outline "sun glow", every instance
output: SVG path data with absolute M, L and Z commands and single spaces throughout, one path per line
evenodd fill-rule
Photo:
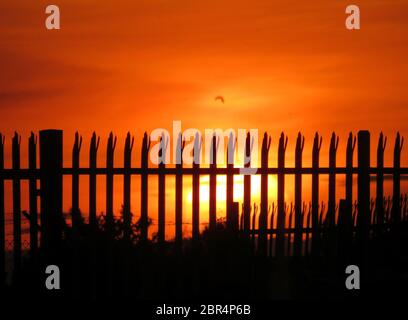
M 244 176 L 240 175 L 234 177 L 234 201 L 241 203 L 243 202 L 244 194 Z M 209 176 L 201 176 L 200 179 L 200 206 L 202 206 L 209 203 Z M 251 178 L 251 201 L 258 203 L 260 202 L 260 189 L 261 177 L 258 175 L 252 175 Z M 218 176 L 217 179 L 216 194 L 217 192 L 217 202 L 226 202 L 226 176 Z M 268 199 L 272 201 L 276 199 L 277 189 L 277 181 L 275 176 L 268 176 Z M 189 190 L 187 197 L 187 201 L 192 204 L 192 189 Z

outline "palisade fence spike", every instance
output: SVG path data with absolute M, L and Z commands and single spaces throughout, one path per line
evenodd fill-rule
M 130 148 L 132 150 L 133 150 L 135 138 L 132 134 L 132 136 Z
M 97 151 L 99 149 L 100 143 L 100 136 L 98 136 L 97 139 L 96 147 L 95 150 Z
M 250 158 L 251 152 L 251 147 L 250 138 L 251 140 L 250 134 L 251 133 L 247 132 L 245 144 L 245 151 L 244 155 L 245 155 L 244 163 L 246 163 L 247 160 L 246 159 Z
M 404 144 L 404 138 L 405 137 L 401 136 L 400 150 L 401 152 Z
M 339 140 L 339 136 L 337 136 L 335 148 L 336 152 L 338 150 Z
M 230 132 L 228 139 L 227 152 L 227 164 L 231 165 L 232 164 L 234 163 L 235 147 L 235 135 L 232 133 L 234 132 Z

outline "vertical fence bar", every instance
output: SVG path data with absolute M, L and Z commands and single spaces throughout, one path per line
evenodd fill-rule
M 72 226 L 75 231 L 78 227 L 81 220 L 79 204 L 79 172 L 78 174 L 79 166 L 79 162 L 80 152 L 82 144 L 82 139 L 79 135 L 77 131 L 75 134 L 75 140 L 72 153 L 72 170 L 73 168 L 72 178 Z
M 311 220 L 312 212 L 311 207 L 311 203 L 309 203 L 309 206 L 307 215 L 306 228 L 307 228 L 305 244 L 305 255 L 308 256 L 310 252 L 310 245 L 309 247 L 310 240 L 309 242 L 310 234 Z
M 79 241 L 79 230 L 81 223 L 81 215 L 79 205 L 79 166 L 80 152 L 82 144 L 82 137 L 76 131 L 75 135 L 75 139 L 72 152 L 72 170 L 73 168 L 72 177 L 72 205 L 71 209 L 72 227 L 74 237 L 73 240 L 73 246 L 72 269 L 72 276 L 71 280 L 73 291 L 80 292 L 81 289 L 79 281 L 81 273 L 80 266 Z
M 401 139 L 400 133 L 398 132 L 395 142 L 394 151 L 393 168 L 394 172 L 393 177 L 393 194 L 392 217 L 392 224 L 397 225 L 401 222 L 401 205 L 400 201 L 401 197 L 401 190 L 400 181 L 401 177 L 400 172 L 401 154 L 402 146 L 403 148 L 404 138 Z
M 258 210 L 258 207 L 255 202 L 251 211 L 252 211 L 252 217 L 251 232 L 251 236 L 252 246 L 254 250 L 255 248 L 255 244 L 256 226 L 256 218 Z
M 216 227 L 216 207 L 217 197 L 216 193 L 217 181 L 217 177 L 216 173 L 212 171 L 209 178 L 209 230 L 214 231 Z M 217 137 L 215 133 L 213 137 L 212 136 L 211 151 L 210 168 L 214 171 L 217 167 Z
M 134 143 L 134 138 L 130 135 L 129 131 L 126 136 L 124 150 L 124 175 L 123 186 L 124 190 L 123 195 L 123 224 L 124 222 L 123 238 L 124 238 L 127 251 L 126 252 L 127 255 L 131 254 L 130 251 L 130 243 L 132 231 L 132 224 L 131 201 L 131 172 L 130 174 L 131 165 L 132 151 Z M 130 262 L 127 258 L 124 263 L 123 274 L 123 286 L 124 294 L 128 297 L 129 291 Z
M 123 210 L 124 232 L 124 239 L 128 241 L 130 240 L 131 230 L 132 215 L 131 214 L 131 173 L 130 175 L 131 163 L 132 151 L 134 143 L 134 139 L 128 131 L 125 142 L 124 155 L 124 185 L 123 206 Z
M 234 176 L 232 172 L 232 170 L 234 167 L 235 142 L 235 137 L 231 131 L 228 141 L 227 156 L 227 165 L 226 188 L 226 215 L 227 225 L 231 219 L 230 217 L 231 211 L 231 207 L 233 200 L 234 180 Z
M 35 259 L 38 247 L 38 221 L 37 198 L 37 178 L 31 176 L 29 180 L 29 201 L 30 223 L 30 259 Z M 29 140 L 29 146 L 28 151 L 29 163 L 28 165 L 30 170 L 36 170 L 37 163 L 36 140 L 34 133 L 31 133 Z
M 336 175 L 335 171 L 336 167 L 336 155 L 338 147 L 339 139 L 333 131 L 331 138 L 329 152 L 329 167 L 330 171 L 329 176 L 329 183 L 328 206 L 327 217 L 328 225 L 331 229 L 335 223 L 336 199 Z
M 280 257 L 284 255 L 285 237 L 285 201 L 284 197 L 285 183 L 285 176 L 283 171 L 285 167 L 285 153 L 287 145 L 288 139 L 282 131 L 279 141 L 278 156 L 278 184 L 277 191 L 278 205 L 277 228 L 276 256 Z
M 386 146 L 387 138 L 384 139 L 383 133 L 381 131 L 378 143 L 377 152 L 377 164 L 376 187 L 376 214 L 377 234 L 381 234 L 383 228 L 384 222 L 384 163 L 384 153 Z
M 177 171 L 175 179 L 176 188 L 175 193 L 175 211 L 176 231 L 176 235 L 175 239 L 177 248 L 181 248 L 182 242 L 182 230 L 183 216 L 182 212 L 183 206 L 183 173 L 182 175 L 183 158 L 182 153 L 183 155 L 184 143 L 183 138 L 181 133 L 179 133 L 177 143 L 176 163 L 176 167 Z
M 63 224 L 62 205 L 63 191 L 62 187 L 63 183 L 62 175 L 63 159 L 63 134 L 62 130 L 42 130 L 40 133 L 40 159 L 41 179 L 40 183 L 41 205 L 41 246 L 45 251 L 46 255 L 50 257 L 60 248 L 62 237 Z
M 193 223 L 192 228 L 193 240 L 196 241 L 199 239 L 199 235 L 200 229 L 199 231 L 200 219 L 200 177 L 199 172 L 201 156 L 201 136 L 197 133 L 195 137 L 194 143 L 193 156 L 193 169 L 194 171 L 192 179 L 192 217 Z
M 301 256 L 302 250 L 302 230 L 303 226 L 302 205 L 302 175 L 300 171 L 302 167 L 302 154 L 305 140 L 301 133 L 299 132 L 297 137 L 295 153 L 295 166 L 296 170 L 295 177 L 295 226 L 294 249 L 294 256 L 297 257 Z
M 89 168 L 90 166 L 89 185 L 89 223 L 92 229 L 95 229 L 97 221 L 96 214 L 96 179 L 97 157 L 97 152 L 99 147 L 100 139 L 96 137 L 96 133 L 94 132 L 91 139 L 90 147 Z
M 113 197 L 113 183 L 114 177 L 113 173 L 114 161 L 114 155 L 117 139 L 112 132 L 109 135 L 107 146 L 106 163 L 107 172 L 106 175 L 106 226 L 109 240 L 106 247 L 107 271 L 106 280 L 107 292 L 108 296 L 111 296 L 113 292 L 113 248 L 114 226 Z
M 289 213 L 289 217 L 287 231 L 288 229 L 287 236 L 286 255 L 286 256 L 290 256 L 291 255 L 292 239 L 292 234 L 291 230 L 293 225 L 293 220 L 294 212 L 293 203 L 291 203 Z
M 319 156 L 322 143 L 322 139 L 316 132 L 314 139 L 312 154 L 312 167 L 313 171 L 312 176 L 312 237 L 311 241 L 312 245 L 312 255 L 317 255 L 319 251 L 320 247 L 320 243 L 319 210 L 319 175 L 318 171 L 319 167 Z
M 114 153 L 116 145 L 116 137 L 114 137 L 112 132 L 111 132 L 108 139 L 106 161 L 107 170 L 106 179 L 106 220 L 108 232 L 111 236 L 113 231 L 114 216 L 113 209 L 113 175 L 114 157 Z
M 100 139 L 94 131 L 91 138 L 89 154 L 89 166 L 90 170 L 89 179 L 89 223 L 91 230 L 92 234 L 91 247 L 91 267 L 95 269 L 97 268 L 97 252 L 96 254 L 97 246 L 97 242 L 95 234 L 97 227 L 96 204 L 96 184 L 97 152 L 99 147 Z M 92 272 L 91 281 L 91 291 L 92 297 L 96 296 L 97 289 L 96 287 L 97 277 L 96 272 Z
M 160 147 L 158 156 L 159 158 L 159 162 L 158 169 L 159 167 L 158 182 L 158 238 L 158 242 L 162 245 L 165 241 L 165 174 L 166 152 L 167 144 L 168 142 L 164 134 L 160 138 Z
M 358 166 L 359 170 L 358 177 L 358 214 L 357 218 L 358 230 L 358 241 L 361 252 L 364 253 L 369 236 L 370 214 L 370 176 L 369 172 L 370 164 L 370 133 L 367 131 L 358 131 Z
M 259 232 L 260 230 L 259 239 L 259 251 L 261 255 L 267 255 L 267 233 L 266 233 L 268 225 L 268 173 L 261 173 L 261 196 L 259 224 Z M 265 171 L 268 167 L 268 161 L 271 139 L 265 131 L 263 139 L 261 154 L 261 168 Z
M 141 175 L 141 216 L 140 220 L 141 228 L 141 238 L 144 243 L 147 239 L 148 233 L 148 171 L 147 173 L 148 167 L 148 157 L 150 146 L 150 139 L 145 131 L 142 144 L 141 159 L 142 174 Z
M 244 195 L 243 199 L 244 219 L 244 231 L 248 231 L 249 230 L 250 218 L 251 196 L 251 175 L 244 175 Z M 244 155 L 244 167 L 246 168 L 250 168 L 251 164 L 251 137 L 249 132 L 248 132 L 246 137 Z M 261 193 L 261 198 L 262 196 L 262 191 Z
M 13 243 L 14 271 L 14 275 L 18 275 L 21 269 L 21 253 L 22 249 L 21 234 L 21 184 L 19 176 L 15 176 L 12 181 L 13 191 Z M 21 137 L 15 132 L 12 142 L 12 168 L 17 172 L 20 168 L 20 147 Z
M 353 193 L 353 155 L 356 143 L 356 138 L 352 136 L 354 134 L 350 133 L 348 138 L 346 150 L 346 188 L 345 192 L 346 202 L 344 205 L 345 206 L 344 210 L 346 210 L 348 215 L 352 216 Z
M 273 248 L 274 240 L 274 230 L 275 212 L 275 204 L 273 201 L 270 211 L 270 225 L 269 244 L 269 256 L 272 257 L 274 252 Z
M 6 264 L 5 231 L 5 215 L 4 194 L 4 180 L 1 174 L 4 169 L 4 146 L 5 140 L 4 136 L 0 132 L 0 286 L 2 290 L 5 284 L 6 274 Z
M 338 147 L 339 141 L 339 137 L 333 132 L 331 137 L 329 149 L 329 170 L 328 193 L 328 203 L 325 221 L 324 227 L 325 229 L 324 239 L 325 243 L 325 255 L 335 256 L 337 253 L 336 247 L 337 241 L 337 236 L 335 231 L 336 217 L 336 155 Z

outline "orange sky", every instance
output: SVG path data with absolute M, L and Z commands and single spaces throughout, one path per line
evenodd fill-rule
M 262 132 L 266 129 L 272 136 L 271 162 L 276 160 L 276 146 L 280 131 L 285 130 L 289 136 L 288 159 L 293 152 L 297 130 L 306 134 L 305 165 L 309 164 L 313 134 L 317 129 L 324 136 L 322 162 L 327 165 L 327 152 L 330 132 L 334 130 L 340 135 L 339 163 L 344 164 L 344 150 L 348 132 L 368 128 L 376 140 L 380 129 L 393 140 L 397 130 L 408 137 L 407 53 L 408 49 L 408 1 L 397 0 L 341 1 L 206 0 L 202 1 L 172 0 L 121 0 L 109 1 L 87 0 L 55 0 L 61 11 L 61 31 L 45 30 L 45 8 L 50 1 L 2 0 L 0 4 L 0 112 L 1 130 L 9 138 L 16 129 L 26 138 L 29 131 L 52 127 L 64 129 L 66 142 L 72 143 L 75 129 L 85 136 L 84 159 L 86 163 L 90 133 L 95 129 L 103 138 L 101 150 L 105 149 L 106 137 L 111 129 L 120 137 L 118 160 L 122 155 L 122 141 L 126 132 L 131 130 L 139 144 L 143 131 L 160 127 L 171 128 L 172 120 L 181 120 L 184 128 L 257 128 Z M 345 28 L 345 9 L 348 4 L 358 4 L 361 10 L 361 31 L 350 31 Z M 224 95 L 225 105 L 213 101 L 216 95 Z M 389 149 L 385 163 L 391 164 Z M 69 160 L 70 146 L 65 153 Z M 404 163 L 408 158 L 405 152 L 403 157 Z
M 104 3 L 94 0 L 54 0 L 61 8 L 61 31 L 49 31 L 44 28 L 46 1 L 3 0 L 0 5 L 0 117 L 3 121 L 2 131 L 8 134 L 16 129 L 25 134 L 31 129 L 53 127 L 65 129 L 68 134 L 78 129 L 87 136 L 94 128 L 103 135 L 111 129 L 121 135 L 128 129 L 138 133 L 145 129 L 171 126 L 171 121 L 179 119 L 188 127 L 234 127 L 268 129 L 273 135 L 284 129 L 292 135 L 300 128 L 308 135 L 319 128 L 324 133 L 335 130 L 341 134 L 361 128 L 384 131 L 392 135 L 398 129 L 404 132 L 408 114 L 406 110 L 407 61 L 408 1 L 358 1 L 361 11 L 361 31 L 348 31 L 344 26 L 346 1 L 278 1 L 264 0 L 248 1 L 236 0 L 218 1 L 120 0 Z M 212 100 L 216 94 L 223 94 L 227 102 L 222 108 Z

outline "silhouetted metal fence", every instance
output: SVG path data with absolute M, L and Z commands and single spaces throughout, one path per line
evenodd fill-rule
M 141 196 L 140 219 L 142 241 L 148 238 L 149 201 L 148 192 L 148 175 L 158 175 L 158 242 L 165 242 L 165 227 L 166 215 L 165 200 L 166 176 L 175 176 L 175 244 L 181 246 L 183 239 L 182 231 L 183 217 L 183 176 L 192 176 L 192 240 L 197 241 L 200 237 L 200 176 L 209 174 L 209 230 L 216 229 L 217 175 L 226 175 L 226 222 L 228 227 L 255 239 L 257 253 L 278 257 L 289 255 L 298 256 L 318 253 L 329 242 L 334 229 L 340 241 L 336 243 L 345 249 L 352 238 L 363 246 L 372 234 L 380 234 L 407 222 L 407 197 L 401 197 L 401 175 L 408 175 L 408 168 L 401 168 L 401 153 L 403 141 L 398 133 L 395 141 L 393 167 L 384 167 L 384 152 L 387 139 L 380 135 L 377 151 L 377 167 L 370 167 L 370 135 L 368 131 L 360 131 L 356 138 L 350 133 L 347 143 L 345 167 L 338 167 L 335 162 L 339 139 L 333 132 L 330 142 L 328 167 L 320 167 L 319 161 L 322 139 L 316 132 L 313 144 L 311 167 L 302 167 L 302 154 L 304 147 L 304 137 L 299 133 L 296 141 L 295 167 L 285 167 L 285 155 L 288 138 L 282 133 L 279 140 L 277 167 L 270 167 L 268 162 L 271 139 L 265 132 L 261 152 L 261 165 L 254 174 L 261 175 L 260 206 L 251 205 L 251 180 L 249 175 L 244 176 L 244 192 L 241 216 L 238 203 L 233 202 L 234 176 L 242 174 L 231 160 L 226 167 L 219 167 L 216 162 L 217 140 L 215 136 L 212 140 L 212 162 L 210 167 L 202 168 L 194 156 L 193 167 L 184 167 L 181 163 L 169 169 L 163 162 L 157 167 L 149 167 L 150 140 L 146 132 L 143 138 L 140 167 L 132 167 L 131 163 L 134 138 L 128 133 L 125 143 L 123 168 L 114 167 L 114 156 L 117 138 L 111 133 L 108 138 L 105 168 L 97 168 L 97 156 L 100 140 L 94 132 L 90 142 L 89 167 L 84 169 L 79 165 L 82 138 L 76 133 L 72 156 L 72 168 L 63 168 L 63 133 L 59 130 L 44 130 L 39 133 L 39 168 L 37 164 L 37 142 L 34 133 L 29 138 L 28 169 L 20 169 L 20 136 L 16 133 L 12 139 L 12 169 L 4 169 L 4 136 L 0 135 L 0 274 L 5 275 L 6 244 L 5 233 L 5 197 L 4 186 L 5 180 L 12 180 L 14 272 L 18 272 L 21 267 L 22 244 L 21 235 L 21 180 L 29 180 L 29 212 L 25 214 L 30 223 L 30 255 L 34 257 L 40 245 L 45 251 L 52 250 L 62 241 L 63 229 L 62 201 L 63 195 L 63 176 L 72 176 L 72 227 L 74 231 L 82 219 L 79 204 L 79 176 L 84 175 L 89 176 L 89 225 L 97 226 L 96 203 L 97 175 L 106 176 L 106 219 L 108 230 L 113 227 L 113 190 L 114 176 L 123 175 L 123 219 L 125 227 L 124 237 L 129 237 L 131 226 L 131 176 L 141 176 Z M 329 175 L 327 211 L 319 198 L 319 178 L 321 174 Z M 311 202 L 306 205 L 302 199 L 302 175 L 312 175 Z M 294 204 L 289 206 L 284 199 L 286 175 L 294 175 Z M 268 203 L 268 175 L 277 175 L 277 205 Z M 336 199 L 336 175 L 345 175 L 345 199 Z M 393 198 L 384 199 L 384 175 L 393 175 Z M 376 182 L 375 202 L 370 199 L 370 176 L 375 176 Z M 250 156 L 251 138 L 248 133 L 246 140 L 245 155 Z M 357 175 L 357 199 L 353 199 L 353 175 Z M 180 134 L 177 146 L 180 158 L 184 145 Z M 357 142 L 358 164 L 353 166 L 353 154 Z M 194 143 L 193 154 L 200 153 L 201 143 Z M 229 138 L 228 149 L 234 151 L 235 143 Z M 38 195 L 42 203 L 39 212 L 36 205 Z M 162 148 L 159 153 L 159 158 L 164 157 Z M 40 180 L 40 190 L 36 188 Z M 244 165 L 250 167 L 250 161 Z

